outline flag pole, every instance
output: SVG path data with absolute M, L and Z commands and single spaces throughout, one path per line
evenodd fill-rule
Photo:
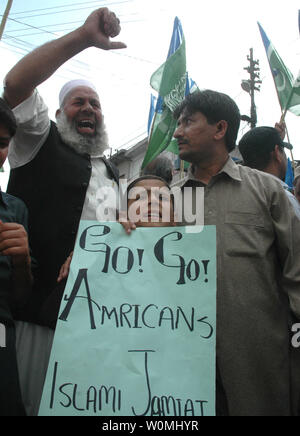
M 280 122 L 281 123 L 285 122 L 285 118 L 287 113 L 287 108 L 284 113 L 282 110 L 282 116 Z M 295 170 L 296 166 L 294 158 L 293 152 L 294 151 L 290 150 L 291 157 L 292 159 L 293 167 Z M 290 144 L 290 140 L 288 130 L 286 125 L 286 132 L 288 141 Z
M 154 125 L 156 120 L 157 114 L 157 112 L 155 112 L 154 118 L 153 118 L 151 127 L 150 134 L 148 139 L 148 143 L 152 142 L 151 141 L 154 129 Z
M 291 149 L 290 151 L 293 165 L 293 169 L 295 170 L 296 166 L 293 154 L 293 152 Z M 290 143 L 289 132 L 288 134 L 288 130 L 286 127 L 287 138 L 289 143 Z
M 282 111 L 281 123 L 282 122 L 286 121 L 285 120 L 285 118 L 287 114 L 288 109 L 294 93 L 294 85 L 293 88 L 292 88 L 290 96 L 288 100 L 284 111 Z M 279 98 L 279 95 L 278 96 Z
M 185 165 L 183 160 L 180 160 L 180 179 L 182 180 L 184 177 L 184 165 Z

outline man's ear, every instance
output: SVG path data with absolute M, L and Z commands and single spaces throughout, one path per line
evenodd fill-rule
M 7 147 L 3 149 L 0 149 L 0 168 L 2 168 L 6 160 L 8 153 L 8 147 Z
M 61 109 L 57 109 L 55 116 L 57 117 L 58 116 L 61 114 Z
M 282 150 L 281 150 L 280 146 L 276 145 L 274 149 L 274 157 L 277 162 L 282 162 L 283 156 Z
M 228 128 L 228 123 L 224 120 L 220 120 L 216 125 L 216 129 L 215 138 L 216 140 L 220 140 L 224 138 L 225 138 Z

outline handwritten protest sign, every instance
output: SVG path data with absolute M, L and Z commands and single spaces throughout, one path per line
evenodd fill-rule
M 81 221 L 70 273 L 62 302 L 40 410 L 40 416 L 81 415 L 90 416 L 212 416 L 215 412 L 215 340 L 216 318 L 216 227 L 205 227 L 201 233 L 187 233 L 185 227 L 138 229 L 128 238 L 120 224 Z

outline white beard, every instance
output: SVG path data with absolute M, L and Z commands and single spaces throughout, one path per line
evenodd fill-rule
M 66 116 L 63 111 L 56 116 L 57 129 L 64 143 L 65 143 L 76 151 L 80 154 L 88 154 L 91 156 L 102 156 L 104 152 L 108 147 L 108 137 L 106 129 L 103 121 L 101 125 L 98 124 L 96 128 L 96 132 L 95 136 L 84 136 L 78 133 L 75 127 L 74 123 L 68 121 Z

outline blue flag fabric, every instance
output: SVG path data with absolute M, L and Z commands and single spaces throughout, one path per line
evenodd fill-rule
M 174 27 L 171 41 L 167 58 L 170 58 L 179 48 L 183 42 L 184 35 L 183 33 L 183 29 L 180 21 L 177 16 L 176 18 L 175 16 Z
M 151 127 L 155 112 L 156 109 L 157 99 L 153 94 L 151 94 L 150 111 L 149 110 L 148 127 L 148 136 L 150 136 L 151 132 Z
M 289 188 L 293 189 L 294 175 L 291 161 L 288 157 L 288 162 L 286 176 L 285 182 L 289 187 Z

